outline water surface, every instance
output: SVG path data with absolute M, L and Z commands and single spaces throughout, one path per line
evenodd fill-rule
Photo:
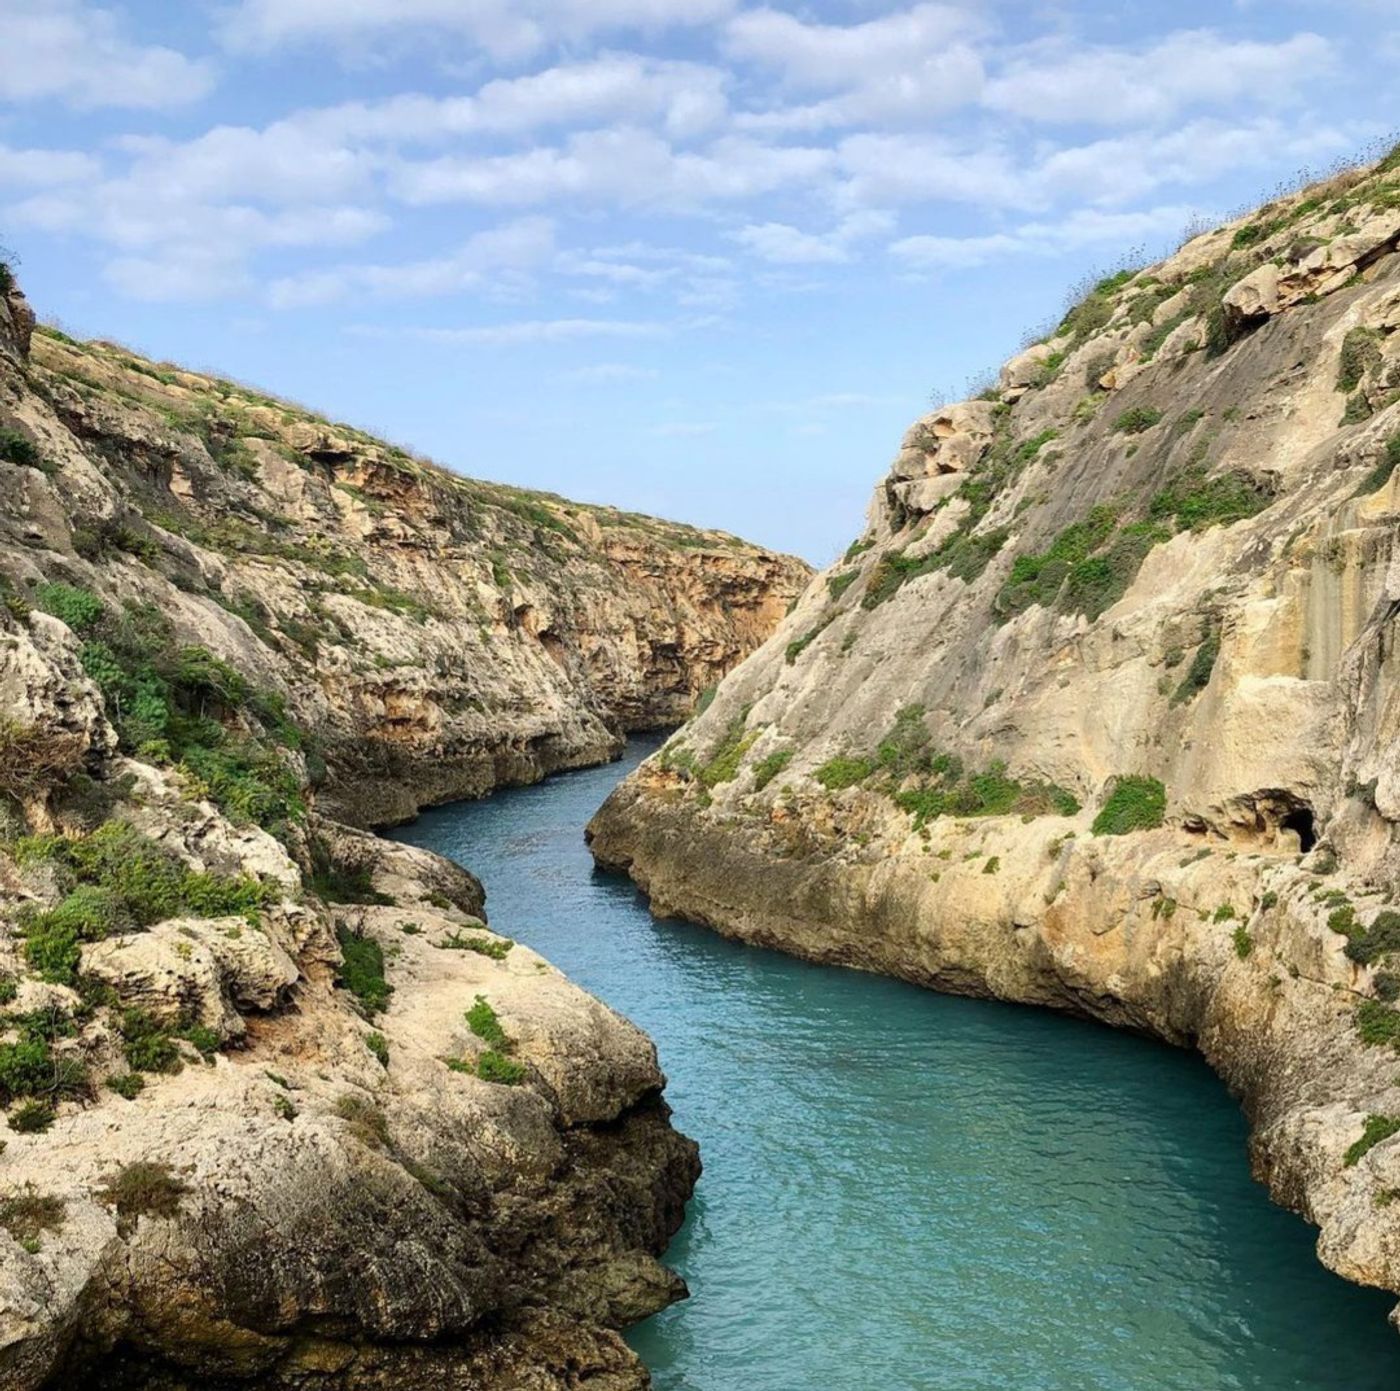
M 582 828 L 610 789 L 655 744 L 634 740 L 623 763 L 432 811 L 397 835 L 457 859 L 485 881 L 492 927 L 531 945 L 657 1040 L 678 1127 L 699 1140 L 706 1172 L 668 1259 L 688 1280 L 693 1295 L 630 1333 L 661 1391 L 1390 1391 L 1400 1387 L 1400 1339 L 1385 1324 L 1390 1298 L 1345 1284 L 1315 1263 L 1312 1229 L 1271 1204 L 1249 1177 L 1241 1114 L 1198 1057 L 1052 1013 L 956 998 L 736 945 L 696 926 L 654 922 L 628 880 L 593 870 Z

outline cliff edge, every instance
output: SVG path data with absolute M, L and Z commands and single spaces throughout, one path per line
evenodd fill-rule
M 994 388 L 917 421 L 875 493 L 866 527 L 840 563 L 816 578 L 773 639 L 722 683 L 714 703 L 618 789 L 590 827 L 596 858 L 631 871 L 660 914 L 688 916 L 743 939 L 948 990 L 1055 1006 L 1200 1049 L 1248 1110 L 1255 1170 L 1277 1199 L 1320 1227 L 1319 1258 L 1347 1278 L 1400 1293 L 1400 1009 L 1400 835 L 1397 521 L 1400 499 L 1400 150 L 1190 240 L 1166 262 L 1099 281 L 1049 336 L 1006 363 Z

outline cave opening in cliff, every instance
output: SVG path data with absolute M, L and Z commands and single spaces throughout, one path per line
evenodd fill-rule
M 1317 839 L 1314 816 L 1310 807 L 1303 805 L 1292 810 L 1283 818 L 1281 825 L 1283 829 L 1297 832 L 1302 853 L 1307 853 L 1315 847 Z

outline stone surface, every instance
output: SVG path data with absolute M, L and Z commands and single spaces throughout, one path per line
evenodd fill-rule
M 0 297 L 0 423 L 34 445 L 30 463 L 0 462 L 0 977 L 0 1102 L 10 1119 L 0 1164 L 0 1391 L 81 1386 L 204 1391 L 251 1384 L 273 1391 L 641 1391 L 647 1373 L 615 1331 L 686 1293 L 660 1261 L 700 1170 L 694 1145 L 672 1129 L 651 1041 L 535 955 L 485 927 L 483 888 L 466 869 L 357 829 L 614 754 L 625 730 L 673 721 L 778 624 L 808 567 L 724 535 L 457 477 L 360 433 L 244 388 L 39 328 L 14 290 Z M 182 719 L 211 725 L 192 746 L 212 756 L 200 772 L 166 740 L 132 734 L 154 677 L 190 665 Z M 113 821 L 134 835 L 87 900 L 72 856 Z M 201 894 L 234 878 L 261 883 L 262 902 L 200 914 Z M 49 910 L 89 910 L 70 942 L 76 967 L 51 966 L 35 946 L 64 941 Z M 273 773 L 250 785 L 248 749 Z M 275 787 L 270 811 L 244 799 Z M 390 993 L 374 1001 L 377 958 Z
M 1400 487 L 1399 157 L 1290 196 L 1190 242 L 1163 264 L 1103 282 L 1052 339 L 1007 364 L 987 449 L 943 495 L 916 496 L 908 437 L 849 556 L 813 582 L 774 637 L 723 682 L 713 703 L 619 788 L 589 828 L 597 859 L 632 872 L 660 916 L 686 916 L 748 941 L 949 990 L 1055 1006 L 1200 1049 L 1248 1109 L 1255 1171 L 1275 1197 L 1319 1226 L 1319 1258 L 1346 1278 L 1400 1292 L 1400 1138 L 1348 1157 L 1370 1116 L 1400 1120 L 1396 1049 L 1361 1037 L 1362 1017 L 1400 1031 L 1390 999 L 1400 981 L 1400 937 L 1360 950 L 1391 902 L 1400 873 L 1400 685 L 1395 672 L 1400 575 L 1394 544 Z M 1162 825 L 1096 836 L 1092 826 L 1124 776 L 1161 782 Z

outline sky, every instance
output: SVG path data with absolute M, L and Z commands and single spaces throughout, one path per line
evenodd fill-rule
M 824 565 L 859 532 L 865 505 L 908 424 L 940 400 L 957 399 L 1064 308 L 1070 287 L 1133 256 L 1168 253 L 1187 227 L 1208 225 L 1395 134 L 1400 0 L 951 0 L 914 4 L 872 0 L 183 0 L 0 0 L 0 236 L 39 315 L 77 335 L 112 338 L 155 357 L 232 376 L 381 435 L 466 473 L 726 529 Z

